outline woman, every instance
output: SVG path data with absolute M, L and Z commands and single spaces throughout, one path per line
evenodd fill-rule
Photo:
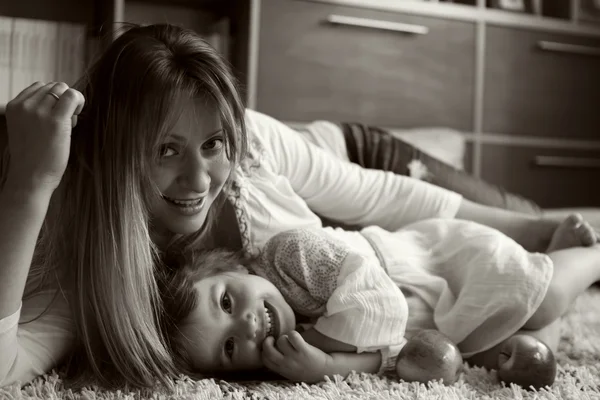
M 28 381 L 68 359 L 80 380 L 93 376 L 99 383 L 111 386 L 124 382 L 145 387 L 176 374 L 173 361 L 159 332 L 157 320 L 163 311 L 158 300 L 156 279 L 166 258 L 217 247 L 242 248 L 249 254 L 256 254 L 271 236 L 286 229 L 318 226 L 322 223 L 314 213 L 351 224 L 378 225 L 391 231 L 411 222 L 429 217 L 466 218 L 498 228 L 530 249 L 544 249 L 557 228 L 557 224 L 478 205 L 462 199 L 460 195 L 409 178 L 342 163 L 301 139 L 296 133 L 275 120 L 255 112 L 245 111 L 230 73 L 220 56 L 193 32 L 166 25 L 133 28 L 119 37 L 92 67 L 76 91 L 63 83 L 35 83 L 6 105 L 10 158 L 2 173 L 0 200 L 0 355 L 0 385 Z

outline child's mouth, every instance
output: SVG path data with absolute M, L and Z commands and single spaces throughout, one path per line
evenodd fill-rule
M 272 306 L 265 302 L 264 306 L 265 312 L 266 336 L 266 337 L 271 336 L 277 338 L 278 329 L 278 324 L 277 317 L 276 313 L 272 310 Z

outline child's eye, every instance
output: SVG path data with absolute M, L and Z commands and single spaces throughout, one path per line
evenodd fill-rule
M 161 158 L 170 157 L 178 154 L 176 149 L 174 149 L 172 145 L 168 144 L 166 144 L 159 147 L 159 157 Z
M 232 310 L 231 309 L 232 307 L 231 300 L 228 293 L 226 292 L 224 292 L 224 293 L 221 300 L 221 305 L 224 311 L 230 314 Z
M 223 147 L 224 143 L 224 141 L 222 137 L 218 137 L 210 140 L 203 145 L 204 150 L 213 150 L 211 151 L 219 150 Z
M 224 346 L 224 351 L 228 358 L 231 358 L 233 354 L 235 347 L 235 343 L 233 339 L 234 338 L 228 338 L 225 343 Z

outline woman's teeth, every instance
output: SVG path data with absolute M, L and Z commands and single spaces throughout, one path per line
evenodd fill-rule
M 173 206 L 180 212 L 185 215 L 193 215 L 201 211 L 203 207 L 206 197 L 203 197 L 199 199 L 189 200 L 178 200 L 170 198 L 166 196 L 162 196 L 166 201 Z

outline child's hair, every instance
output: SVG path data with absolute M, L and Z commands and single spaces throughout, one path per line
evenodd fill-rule
M 192 99 L 203 98 L 215 105 L 223 125 L 227 155 L 234 165 L 246 152 L 245 110 L 229 68 L 217 52 L 193 31 L 169 25 L 151 25 L 131 28 L 116 39 L 76 86 L 84 95 L 86 102 L 72 136 L 70 158 L 60 185 L 54 193 L 38 244 L 30 276 L 44 281 L 55 275 L 67 291 L 76 331 L 76 344 L 69 370 L 74 384 L 88 384 L 90 378 L 106 386 L 116 386 L 125 382 L 137 386 L 153 386 L 157 380 L 167 383 L 177 372 L 159 325 L 159 317 L 162 313 L 155 273 L 162 267 L 161 255 L 151 240 L 150 201 L 158 194 L 150 173 L 160 146 L 183 111 L 182 104 Z M 185 246 L 201 248 L 206 228 L 186 238 Z M 212 206 L 205 226 L 210 227 L 219 206 Z
M 195 283 L 205 278 L 229 272 L 248 272 L 247 266 L 249 261 L 236 252 L 225 250 L 213 250 L 193 255 L 193 258 L 179 266 L 175 265 L 171 271 L 165 273 L 160 281 L 159 286 L 164 309 L 164 315 L 162 319 L 162 329 L 168 345 L 171 351 L 178 372 L 192 376 L 199 376 L 187 354 L 185 350 L 185 341 L 189 340 L 180 331 L 181 324 L 198 305 L 198 293 L 194 287 Z

